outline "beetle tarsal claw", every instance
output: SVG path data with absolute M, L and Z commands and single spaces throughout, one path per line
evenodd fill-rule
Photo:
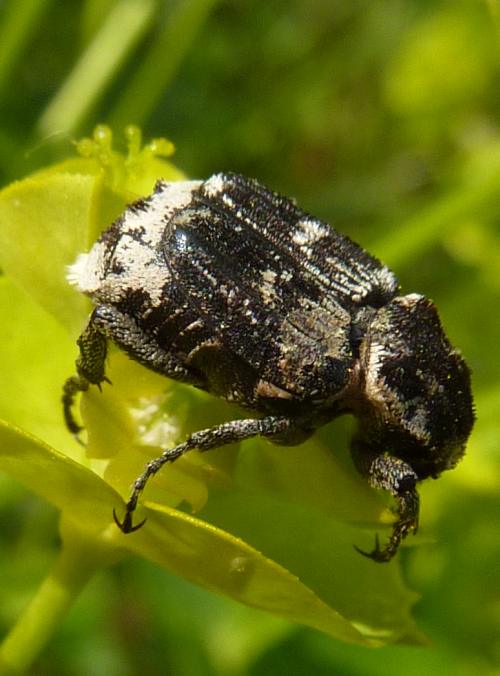
M 73 433 L 73 437 L 77 443 L 83 447 L 86 447 L 86 443 L 81 439 L 80 433 L 85 429 L 79 425 L 79 429 L 74 432 Z
M 118 517 L 115 509 L 113 509 L 113 517 L 115 522 L 118 527 L 124 534 L 128 534 L 136 531 L 140 529 L 145 523 L 147 519 L 145 517 L 142 521 L 135 525 L 132 524 L 132 519 L 133 511 L 126 510 L 123 520 L 120 521 Z
M 355 546 L 356 551 L 357 551 L 364 556 L 371 559 L 376 562 L 383 563 L 389 562 L 394 557 L 398 550 L 400 543 L 404 536 L 404 535 L 395 528 L 388 542 L 384 548 L 381 548 L 378 533 L 375 537 L 375 547 L 371 552 L 367 552 Z
M 375 537 L 375 547 L 371 552 L 367 552 L 355 546 L 356 551 L 365 556 L 377 562 L 384 563 L 390 561 L 396 554 L 401 543 L 406 537 L 410 533 L 416 534 L 418 527 L 419 501 L 418 494 L 415 488 L 407 491 L 397 497 L 398 509 L 398 518 L 394 524 L 392 532 L 386 545 L 381 549 L 378 533 Z

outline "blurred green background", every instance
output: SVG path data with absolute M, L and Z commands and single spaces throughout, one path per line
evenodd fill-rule
M 117 136 L 126 123 L 141 124 L 145 138 L 166 135 L 177 145 L 176 164 L 193 178 L 228 169 L 257 177 L 277 190 L 296 197 L 300 205 L 346 232 L 394 268 L 405 290 L 422 292 L 435 300 L 452 341 L 461 348 L 473 370 L 478 419 L 467 456 L 458 469 L 423 489 L 424 516 L 434 526 L 435 544 L 401 552 L 407 583 L 422 595 L 414 614 L 432 642 L 428 648 L 394 647 L 374 650 L 349 646 L 202 591 L 139 559 L 103 572 L 87 588 L 32 673 L 75 676 L 223 675 L 382 674 L 500 674 L 499 474 L 500 216 L 500 4 L 495 0 L 276 1 L 156 0 L 11 0 L 0 3 L 0 185 L 73 153 L 71 141 L 89 133 L 98 121 L 112 125 Z M 5 477 L 0 477 L 0 630 L 6 632 L 40 583 L 57 549 L 57 513 Z

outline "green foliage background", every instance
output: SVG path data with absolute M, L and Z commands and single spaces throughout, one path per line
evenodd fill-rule
M 130 122 L 141 124 L 146 137 L 167 135 L 177 145 L 176 164 L 192 177 L 203 177 L 225 168 L 258 177 L 352 236 L 396 270 L 405 290 L 425 293 L 435 300 L 452 341 L 461 347 L 473 370 L 478 420 L 465 461 L 455 471 L 423 488 L 423 521 L 431 525 L 434 542 L 404 551 L 401 556 L 407 583 L 422 595 L 414 615 L 433 643 L 428 648 L 392 647 L 375 650 L 345 645 L 309 629 L 298 627 L 202 591 L 138 558 L 106 570 L 91 582 L 34 668 L 33 674 L 128 676 L 171 673 L 176 676 L 292 674 L 410 674 L 417 673 L 498 674 L 500 669 L 499 480 L 500 270 L 500 81 L 499 58 L 500 3 L 488 1 L 388 0 L 381 2 L 318 0 L 277 1 L 259 0 L 84 0 L 13 0 L 0 4 L 0 176 L 2 186 L 72 152 L 70 141 L 90 132 L 96 122 L 107 122 L 117 131 Z M 56 511 L 2 475 L 0 479 L 0 628 L 6 632 L 34 592 L 58 549 Z M 3 319 L 5 340 L 15 340 L 16 306 Z

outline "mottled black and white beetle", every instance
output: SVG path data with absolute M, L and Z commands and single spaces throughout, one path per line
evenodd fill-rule
M 417 482 L 454 467 L 462 455 L 474 421 L 469 368 L 445 336 L 434 304 L 420 294 L 398 295 L 398 284 L 392 272 L 344 235 L 298 208 L 293 202 L 240 175 L 220 173 L 204 181 L 158 182 L 152 195 L 133 204 L 70 269 L 69 279 L 97 305 L 78 341 L 77 375 L 66 381 L 63 397 L 65 421 L 73 434 L 81 430 L 72 413 L 75 395 L 106 380 L 104 369 L 108 338 L 141 364 L 165 376 L 193 385 L 256 412 L 252 418 L 232 421 L 197 432 L 147 465 L 143 474 L 135 481 L 123 520 L 114 519 L 125 534 L 138 529 L 131 518 L 148 479 L 166 463 L 195 448 L 203 451 L 258 435 L 283 445 L 300 444 L 320 426 L 345 413 L 359 418 L 359 430 L 352 442 L 353 463 L 372 486 L 388 491 L 396 500 L 397 517 L 387 544 L 366 555 L 379 562 L 391 560 L 406 534 L 417 531 L 419 510 Z

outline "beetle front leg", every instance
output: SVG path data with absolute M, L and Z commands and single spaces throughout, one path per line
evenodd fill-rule
M 369 482 L 373 487 L 388 491 L 395 499 L 397 507 L 397 518 L 393 525 L 391 535 L 386 545 L 381 549 L 377 535 L 375 549 L 371 552 L 365 552 L 356 547 L 357 551 L 377 562 L 389 562 L 396 553 L 402 541 L 411 532 L 416 533 L 418 528 L 419 510 L 419 497 L 416 487 L 418 476 L 410 465 L 397 457 L 384 453 L 373 458 L 369 461 L 360 461 L 360 457 L 354 454 L 354 458 L 362 474 L 366 476 Z
M 78 393 L 87 391 L 91 384 L 99 385 L 104 381 L 109 382 L 105 375 L 105 360 L 107 352 L 107 341 L 105 336 L 97 325 L 94 312 L 91 316 L 89 322 L 77 341 L 80 351 L 80 355 L 76 362 L 77 374 L 67 379 L 63 387 L 62 403 L 65 423 L 69 431 L 76 436 L 83 428 L 76 421 L 74 414 L 74 408 L 75 398 Z

